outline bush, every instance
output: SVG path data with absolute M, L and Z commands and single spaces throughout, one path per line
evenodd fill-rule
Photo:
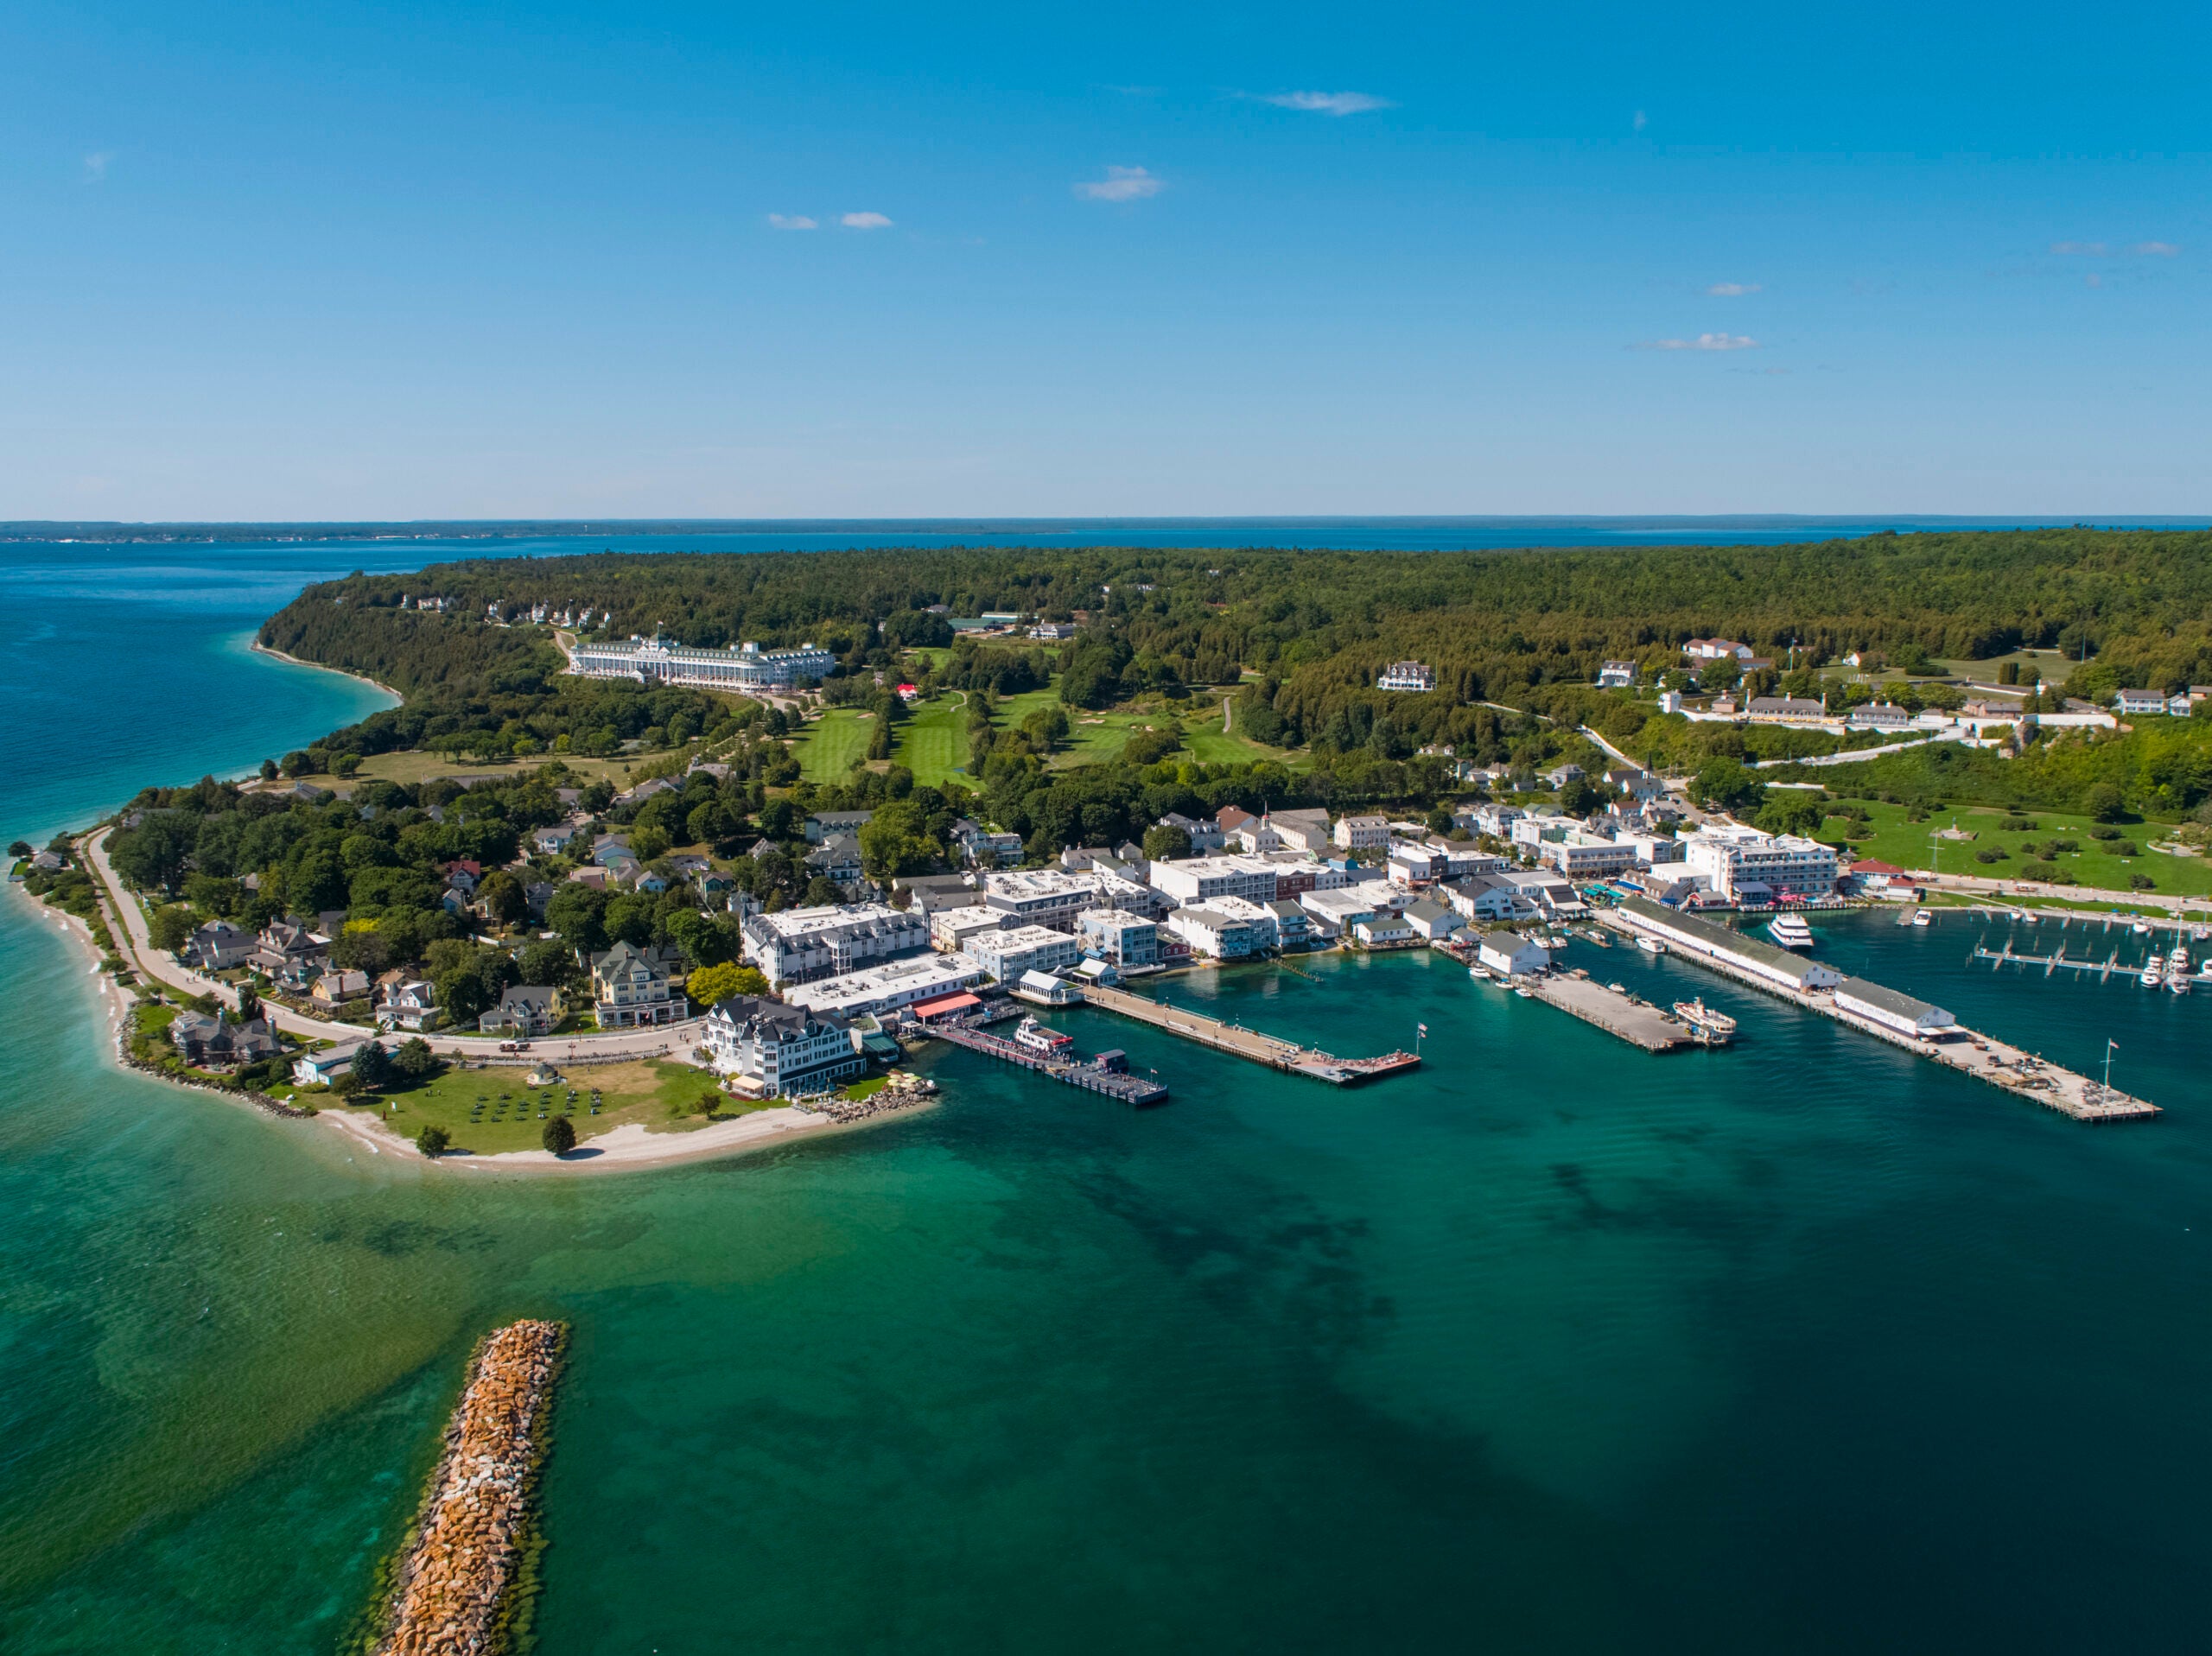
M 2117 822 L 2125 815 L 2125 802 L 2119 788 L 2110 784 L 2098 784 L 2089 789 L 2085 799 L 2085 805 L 2088 815 L 2100 822 Z
M 2001 847 L 1993 846 L 1978 849 L 1974 853 L 1974 860 L 1978 863 L 1987 865 L 1999 862 L 2009 859 L 2009 853 Z
M 2129 876 L 2129 883 L 2131 889 L 2140 891 L 2156 890 L 2156 882 L 2152 877 L 2140 872 L 2132 872 Z
M 2025 879 L 2044 881 L 2055 880 L 2060 872 L 2056 864 L 2044 860 L 2036 860 L 2024 863 L 2018 871 L 2019 878 Z
M 2107 847 L 2113 853 L 2123 858 L 2132 858 L 2140 854 L 2140 847 L 2136 841 L 2126 840 L 2117 840 Z
M 2024 833 L 2037 831 L 2039 826 L 2036 820 L 2015 815 L 2006 817 L 1999 825 L 2000 831 Z
M 2088 831 L 2090 839 L 2100 841 L 2111 841 L 2120 838 L 2120 831 L 2117 827 L 2101 823 L 2092 827 Z
M 549 1119 L 542 1133 L 541 1140 L 544 1149 L 557 1156 L 563 1155 L 574 1149 L 576 1142 L 575 1132 L 572 1122 L 566 1115 L 555 1114 Z
M 425 1156 L 435 1158 L 450 1148 L 451 1136 L 448 1130 L 441 1126 L 432 1125 L 423 1126 L 416 1137 L 416 1148 Z

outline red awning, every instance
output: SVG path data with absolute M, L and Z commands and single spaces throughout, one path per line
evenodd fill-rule
M 910 1009 L 913 1016 L 920 1020 L 963 1012 L 982 1006 L 980 999 L 973 994 L 963 993 L 915 1004 Z

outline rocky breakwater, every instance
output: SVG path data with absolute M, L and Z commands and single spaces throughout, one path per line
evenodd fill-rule
M 386 1631 L 372 1647 L 380 1656 L 486 1656 L 508 1644 L 517 1589 L 531 1559 L 536 1483 L 549 1413 L 566 1339 L 565 1324 L 525 1319 L 500 1329 L 484 1340 L 472 1359 L 463 1394 L 447 1431 L 445 1451 L 430 1481 L 424 1505 L 401 1561 L 385 1615 Z

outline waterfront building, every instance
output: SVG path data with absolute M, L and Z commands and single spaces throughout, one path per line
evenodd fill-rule
M 1206 905 L 1179 908 L 1169 915 L 1166 923 L 1172 932 L 1183 940 L 1193 954 L 1207 958 L 1224 961 L 1245 958 L 1267 946 L 1271 930 L 1262 932 L 1249 919 L 1239 917 Z
M 636 634 L 625 642 L 580 643 L 571 651 L 571 672 L 584 677 L 738 690 L 789 688 L 802 679 L 819 680 L 828 676 L 836 664 L 834 655 L 809 643 L 797 649 L 762 650 L 757 643 L 747 642 L 735 648 L 711 649 L 683 646 L 658 633 L 651 640 Z
M 566 1011 L 566 995 L 556 987 L 512 986 L 503 991 L 499 1005 L 479 1016 L 480 1032 L 531 1039 L 551 1033 Z
M 968 955 L 930 955 L 878 964 L 866 969 L 800 985 L 785 993 L 785 1002 L 820 1013 L 834 1013 L 849 1019 L 868 1015 L 879 1017 L 907 1006 L 952 994 L 982 983 L 988 974 L 982 965 Z
M 1280 930 L 1274 910 L 1275 899 L 1262 901 L 1231 895 L 1213 898 L 1205 906 L 1234 920 L 1240 921 L 1250 928 L 1255 952 L 1278 949 L 1281 943 Z
M 822 1089 L 864 1071 L 865 1063 L 848 1020 L 836 1012 L 817 1011 L 759 997 L 738 994 L 718 1002 L 705 1017 L 702 1043 L 715 1071 L 751 1082 L 761 1096 L 793 1095 Z
M 1354 923 L 1350 930 L 1354 939 L 1362 946 L 1370 948 L 1402 945 L 1415 942 L 1415 933 L 1402 915 L 1394 910 L 1383 910 Z
M 979 904 L 938 910 L 927 917 L 930 944 L 942 953 L 963 952 L 970 940 L 985 933 L 1002 930 L 1016 922 L 1007 911 Z
M 213 1015 L 189 1011 L 180 1012 L 168 1025 L 168 1036 L 187 1063 L 207 1069 L 226 1068 L 271 1056 L 280 1050 L 278 1037 L 264 1017 L 242 1022 L 219 1006 Z
M 1456 914 L 1467 921 L 1503 922 L 1522 917 L 1535 917 L 1537 912 L 1535 902 L 1522 896 L 1519 886 L 1500 875 L 1472 875 L 1440 887 L 1438 893 Z
M 1342 934 L 1389 907 L 1389 891 L 1377 882 L 1362 882 L 1359 885 L 1304 893 L 1297 900 L 1304 910 Z
M 1432 942 L 1448 941 L 1462 929 L 1460 921 L 1452 909 L 1432 896 L 1410 905 L 1404 912 L 1404 922 L 1417 936 Z
M 207 971 L 218 971 L 245 963 L 254 953 L 257 944 L 255 935 L 223 919 L 217 919 L 196 928 L 179 956 L 182 963 Z
M 1123 968 L 1155 966 L 1160 963 L 1159 924 L 1154 918 L 1120 909 L 1087 910 L 1078 917 L 1078 935 L 1084 947 Z
M 1834 988 L 1834 998 L 1837 1008 L 1854 1013 L 1895 1031 L 1920 1039 L 1933 1038 L 1940 1031 L 1955 1026 L 1955 1016 L 1939 1006 L 1860 978 L 1847 977 Z
M 293 1062 L 294 1082 L 302 1085 L 327 1085 L 350 1071 L 353 1058 L 368 1042 L 361 1038 L 340 1043 L 321 1050 L 300 1054 Z
M 927 916 L 877 903 L 820 905 L 749 915 L 741 923 L 744 959 L 759 968 L 772 983 L 796 983 L 858 969 L 872 961 L 898 958 L 925 949 L 932 940 Z
M 1550 969 L 1550 953 L 1533 940 L 1505 928 L 1492 928 L 1484 933 L 1478 949 L 1478 961 L 1489 971 L 1506 977 L 1540 974 Z
M 1264 906 L 1274 917 L 1277 948 L 1286 950 L 1306 947 L 1313 938 L 1315 920 L 1294 898 L 1281 897 Z
M 1083 945 L 1069 933 L 1043 925 L 1026 924 L 1005 930 L 977 933 L 966 939 L 965 953 L 1001 983 L 1012 983 L 1028 972 L 1052 973 L 1075 964 L 1082 957 Z
M 1809 839 L 1792 834 L 1772 834 L 1743 825 L 1707 823 L 1686 840 L 1685 860 L 1689 872 L 1705 877 L 1711 890 L 1730 904 L 1758 904 L 1787 896 L 1807 899 L 1832 897 L 1838 871 L 1834 848 Z
M 1833 968 L 1711 921 L 1671 910 L 1644 898 L 1624 898 L 1616 910 L 1638 930 L 1664 939 L 1669 945 L 1724 962 L 1783 988 L 1802 992 L 1834 988 L 1843 981 L 1843 974 Z
M 1089 909 L 1117 905 L 1107 894 L 1109 886 L 1124 887 L 1132 884 L 1094 869 L 1078 872 L 1049 869 L 990 870 L 979 876 L 986 905 L 1008 915 L 1015 924 L 1046 926 L 1071 933 L 1077 916 Z

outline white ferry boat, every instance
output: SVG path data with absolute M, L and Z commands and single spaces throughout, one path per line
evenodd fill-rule
M 1661 955 L 1667 953 L 1667 945 L 1663 940 L 1647 935 L 1639 934 L 1637 940 L 1637 946 L 1642 951 L 1653 955 Z
M 1782 914 L 1771 920 L 1766 929 L 1773 942 L 1786 949 L 1810 949 L 1815 940 L 1808 924 L 1802 917 L 1795 914 Z
M 1023 1018 L 1012 1037 L 1014 1044 L 1048 1057 L 1065 1058 L 1071 1056 L 1074 1045 L 1073 1037 L 1040 1025 L 1033 1015 Z
M 1700 997 L 1689 1001 L 1673 1003 L 1673 1012 L 1700 1040 L 1708 1044 L 1724 1044 L 1732 1040 L 1738 1028 L 1738 1022 L 1734 1018 L 1707 1007 Z

